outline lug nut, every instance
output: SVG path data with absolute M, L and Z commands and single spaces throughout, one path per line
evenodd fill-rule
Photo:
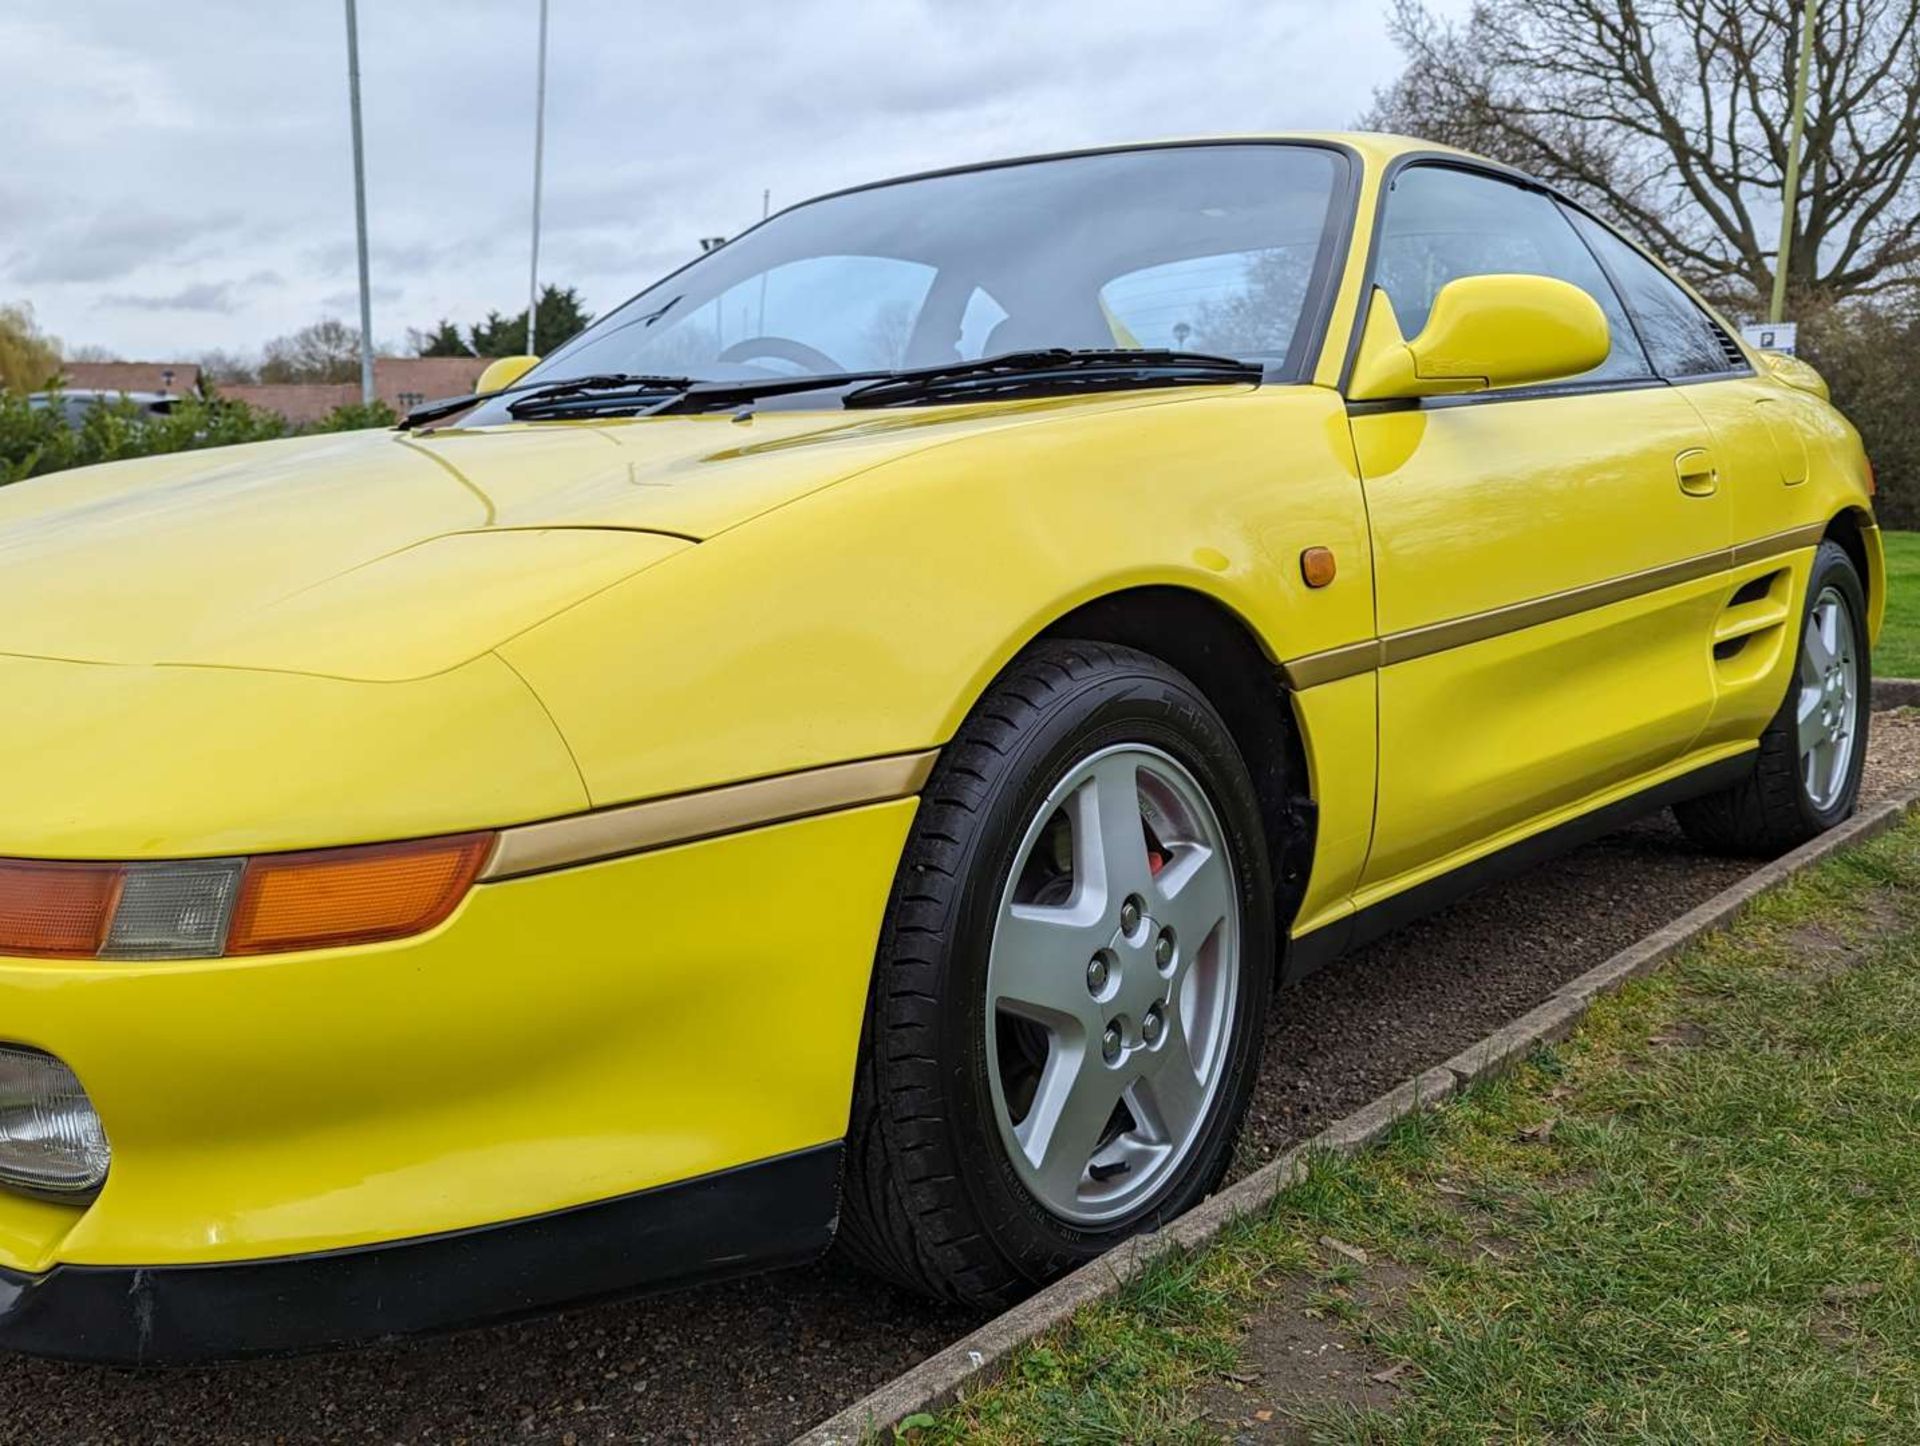
M 1138 929 L 1143 911 L 1141 901 L 1135 896 L 1129 896 L 1122 904 L 1120 912 L 1120 926 L 1123 933 L 1131 935 Z
M 1123 1034 L 1117 1022 L 1108 1024 L 1102 1038 L 1102 1049 L 1104 1061 L 1111 1063 L 1118 1059 L 1123 1045 Z
M 1143 1041 L 1150 1045 L 1156 1043 L 1161 1033 L 1163 1020 L 1159 1006 L 1156 1005 L 1148 1010 L 1141 1021 L 1141 1033 Z
M 1096 954 L 1089 962 L 1086 972 L 1086 981 L 1089 992 L 1096 997 L 1103 993 L 1109 981 L 1109 967 L 1105 954 Z
M 1161 932 L 1156 943 L 1155 952 L 1156 966 L 1163 971 L 1171 968 L 1174 959 L 1175 945 L 1172 931 L 1168 929 Z

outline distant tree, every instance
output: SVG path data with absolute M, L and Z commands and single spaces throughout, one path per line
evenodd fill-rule
M 1463 25 L 1443 21 L 1415 0 L 1396 0 L 1389 26 L 1408 63 L 1400 78 L 1380 93 L 1365 123 L 1479 151 L 1543 176 L 1627 227 L 1719 301 L 1746 306 L 1771 291 L 1803 0 L 1478 0 Z M 1828 301 L 1920 290 L 1920 7 L 1907 0 L 1821 0 L 1816 19 L 1800 192 L 1788 277 L 1792 294 Z
M 393 427 L 400 418 L 385 401 L 376 399 L 373 403 L 350 403 L 336 408 L 319 422 L 313 425 L 312 430 L 319 432 L 337 432 L 376 428 Z
M 483 321 L 470 327 L 464 339 L 458 326 L 445 318 L 430 331 L 413 330 L 408 334 L 415 354 L 425 356 L 468 356 L 497 357 L 524 354 L 527 343 L 527 311 L 523 308 L 511 316 L 492 309 Z M 547 286 L 540 293 L 536 313 L 535 352 L 545 356 L 586 327 L 593 319 L 576 287 Z
M 258 380 L 259 366 L 248 358 L 239 354 L 216 349 L 202 353 L 197 359 L 203 383 L 219 385 L 235 385 L 252 384 Z
M 1306 247 L 1286 247 L 1259 252 L 1247 262 L 1242 288 L 1217 299 L 1204 301 L 1198 309 L 1196 332 L 1184 345 L 1230 353 L 1284 352 L 1289 344 L 1310 284 L 1313 256 Z
M 58 341 L 38 330 L 29 304 L 0 306 L 0 390 L 30 392 L 44 388 L 58 379 L 61 367 L 61 353 Z
M 353 381 L 360 375 L 360 335 L 358 330 L 336 319 L 327 318 L 268 342 L 263 349 L 263 362 L 259 369 L 259 380 L 268 383 L 339 383 Z
M 866 325 L 864 338 L 867 357 L 880 367 L 897 368 L 905 365 L 913 328 L 914 312 L 906 301 L 895 299 L 883 303 L 875 312 Z
M 427 331 L 409 329 L 409 345 L 415 355 L 425 357 L 464 357 L 474 355 L 473 351 L 462 337 L 459 329 L 451 320 L 443 318 L 435 327 Z
M 524 310 L 514 316 L 505 316 L 496 310 L 490 310 L 485 320 L 470 329 L 471 349 L 474 354 L 485 357 L 496 357 L 520 354 L 526 352 L 526 314 Z
M 114 363 L 124 361 L 124 357 L 113 349 L 103 345 L 90 343 L 64 348 L 63 360 L 68 363 Z

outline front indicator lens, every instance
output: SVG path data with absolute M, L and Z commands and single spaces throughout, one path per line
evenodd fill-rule
M 380 942 L 425 932 L 447 919 L 472 887 L 491 854 L 497 835 L 478 833 L 418 841 L 231 859 L 104 864 L 0 860 L 0 956 L 136 961 L 188 960 Z
M 48 1054 L 12 1046 L 0 1046 L 0 1185 L 62 1195 L 86 1194 L 99 1188 L 106 1178 L 111 1153 L 102 1124 L 80 1082 L 66 1065 Z
M 120 891 L 123 871 L 117 866 L 39 862 L 0 862 L 0 954 L 52 957 L 93 957 L 98 953 L 111 921 Z
M 377 942 L 425 932 L 447 919 L 472 886 L 493 848 L 494 834 L 476 834 L 417 842 L 256 857 L 247 864 L 226 950 L 228 954 L 253 954 Z

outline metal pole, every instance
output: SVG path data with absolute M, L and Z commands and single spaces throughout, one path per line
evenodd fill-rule
M 544 114 L 546 86 L 548 14 L 548 0 L 540 0 L 533 197 L 532 208 L 532 236 L 528 317 L 525 350 L 528 355 L 536 354 L 536 323 L 538 294 L 539 256 L 544 140 Z
M 1802 143 L 1817 0 L 1804 0 L 1796 81 L 1783 195 L 1783 210 L 1768 320 L 1776 324 L 1783 321 L 1789 259 L 1797 208 Z
M 348 49 L 351 125 L 355 188 L 360 311 L 360 347 L 362 403 L 370 405 L 375 399 L 367 212 L 356 6 L 355 0 L 345 0 Z

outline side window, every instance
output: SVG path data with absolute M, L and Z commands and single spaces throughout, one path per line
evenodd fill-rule
M 1287 356 L 1295 325 L 1303 313 L 1318 243 L 1194 257 L 1163 263 L 1116 276 L 1101 287 L 1099 297 L 1116 341 L 1148 347 L 1211 351 L 1234 355 Z
M 1617 280 L 1643 336 L 1655 367 L 1662 376 L 1679 378 L 1717 374 L 1746 367 L 1744 360 L 1722 331 L 1676 283 L 1649 260 L 1606 227 L 1582 213 L 1568 209 L 1572 222 Z
M 1400 173 L 1387 199 L 1374 280 L 1387 293 L 1404 333 L 1411 338 L 1424 327 L 1438 291 L 1460 277 L 1508 273 L 1543 275 L 1578 285 L 1595 299 L 1607 317 L 1612 343 L 1609 357 L 1581 380 L 1625 380 L 1652 376 L 1652 369 L 1614 289 L 1559 207 L 1547 196 L 1478 173 L 1440 166 L 1415 166 Z

